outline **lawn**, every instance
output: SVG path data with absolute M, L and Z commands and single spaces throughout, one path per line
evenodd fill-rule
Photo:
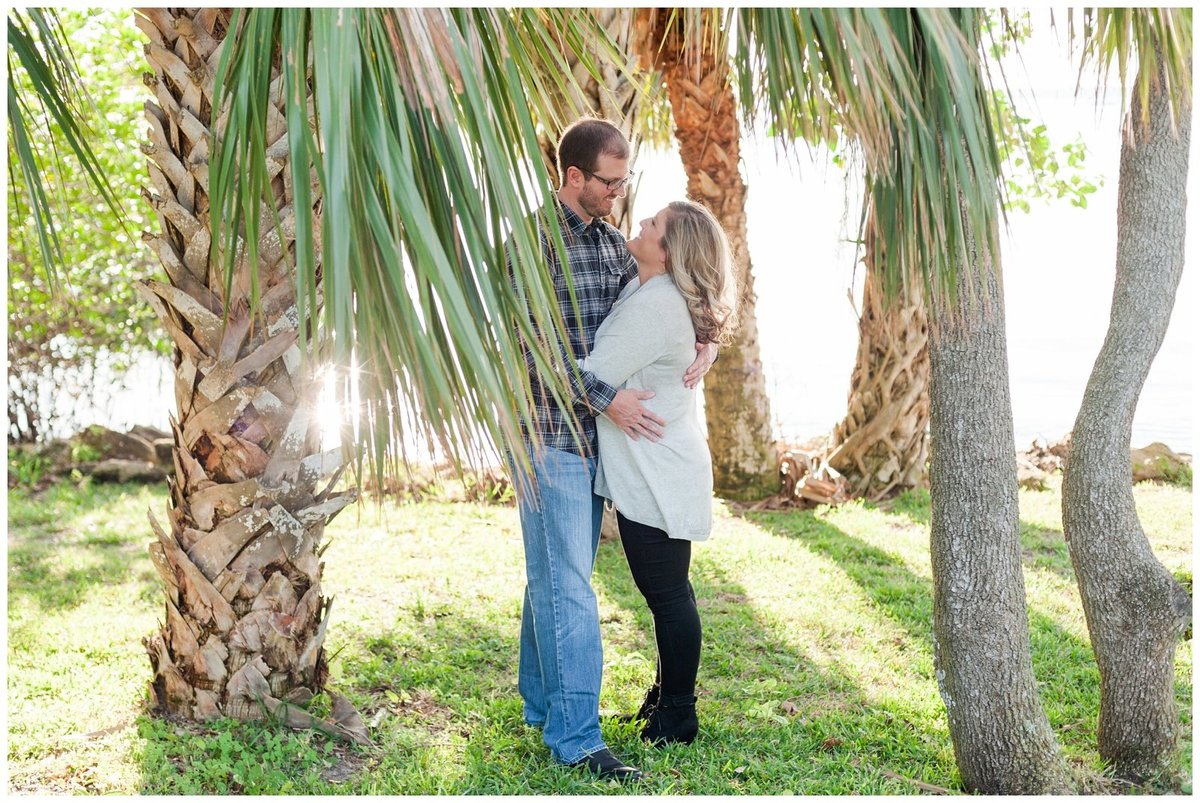
M 638 792 L 648 794 L 908 794 L 961 789 L 932 668 L 927 495 L 907 495 L 885 508 L 859 504 L 804 512 L 738 513 L 718 504 L 715 535 L 694 550 L 693 579 L 706 632 L 699 680 L 701 735 L 696 744 L 659 750 L 642 745 L 633 727 L 605 721 L 604 734 L 616 753 L 647 771 L 647 781 L 631 789 L 596 781 L 552 764 L 537 732 L 523 726 L 514 682 L 523 564 L 515 508 L 458 503 L 390 503 L 346 510 L 327 530 L 325 593 L 335 597 L 327 642 L 334 688 L 354 701 L 372 731 L 374 748 L 349 747 L 318 734 L 227 722 L 199 726 L 156 719 L 144 710 L 150 668 L 141 640 L 155 628 L 163 610 L 158 580 L 144 550 L 151 537 L 144 511 L 166 509 L 166 491 L 133 486 L 73 486 L 68 482 L 36 495 L 10 492 L 8 551 L 8 774 L 13 793 L 276 794 L 549 794 Z M 1098 711 L 1098 678 L 1059 521 L 1058 484 L 1046 492 L 1020 492 L 1022 533 L 1035 669 L 1049 718 L 1068 758 L 1089 789 L 1105 789 L 1093 741 Z M 652 622 L 630 578 L 618 543 L 603 543 L 595 576 L 605 642 L 604 711 L 634 710 L 653 672 Z M 1192 496 L 1185 488 L 1143 485 L 1135 489 L 1139 512 L 1157 554 L 1171 570 L 1191 578 Z M 1191 775 L 1191 641 L 1177 650 L 1177 694 L 1184 726 L 1184 770 Z

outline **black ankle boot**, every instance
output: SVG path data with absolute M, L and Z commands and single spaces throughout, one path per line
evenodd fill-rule
M 660 688 L 657 683 L 649 688 L 641 705 L 636 714 L 622 714 L 617 717 L 617 721 L 623 723 L 627 723 L 639 720 L 648 720 L 652 712 L 659 702 L 660 692 Z
M 640 734 L 643 740 L 655 745 L 678 743 L 691 744 L 699 731 L 695 705 L 696 698 L 693 696 L 690 703 L 685 704 L 671 703 L 660 700 L 650 713 L 647 724 Z

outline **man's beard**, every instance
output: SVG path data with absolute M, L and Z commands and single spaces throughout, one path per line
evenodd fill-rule
M 584 192 L 579 197 L 579 202 L 581 207 L 586 213 L 594 218 L 603 218 L 611 214 L 613 206 L 614 200 L 601 195 Z

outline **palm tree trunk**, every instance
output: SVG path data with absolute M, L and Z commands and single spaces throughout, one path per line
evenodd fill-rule
M 716 493 L 733 498 L 757 498 L 778 492 L 780 483 L 772 433 L 770 406 L 760 357 L 754 291 L 745 216 L 746 186 L 739 172 L 740 132 L 727 55 L 713 51 L 711 30 L 701 36 L 702 47 L 685 50 L 678 20 L 672 20 L 671 8 L 653 12 L 653 35 L 644 61 L 654 65 L 662 74 L 668 90 L 681 157 L 687 175 L 689 196 L 709 207 L 728 234 L 740 288 L 739 327 L 730 346 L 724 347 L 704 384 L 705 411 Z M 705 15 L 709 24 L 714 24 L 713 15 Z
M 1177 642 L 1191 620 L 1191 598 L 1153 554 L 1138 517 L 1133 498 L 1129 454 L 1132 423 L 1139 395 L 1166 332 L 1184 263 L 1186 195 L 1191 106 L 1189 96 L 1181 95 L 1178 134 L 1171 130 L 1167 93 L 1160 82 L 1150 88 L 1148 123 L 1140 120 L 1144 106 L 1136 92 L 1122 145 L 1119 180 L 1116 278 L 1108 333 L 1090 377 L 1075 424 L 1063 485 L 1063 524 L 1101 677 L 1101 701 L 1098 738 L 1100 755 L 1123 778 L 1139 781 L 1176 768 L 1180 713 L 1174 697 L 1174 655 Z
M 630 164 L 635 164 L 640 142 L 635 132 L 639 129 L 642 110 L 643 94 L 605 54 L 593 49 L 592 58 L 599 65 L 603 80 L 597 80 L 581 61 L 577 53 L 571 52 L 563 54 L 582 93 L 573 92 L 571 97 L 563 98 L 558 110 L 564 124 L 568 124 L 581 114 L 591 113 L 616 125 L 631 144 Z M 646 46 L 640 41 L 648 34 L 642 26 L 635 26 L 633 8 L 598 8 L 591 11 L 598 23 L 606 30 L 621 53 L 626 54 L 627 67 L 636 67 L 637 55 Z M 539 131 L 538 140 L 553 187 L 560 184 L 557 167 L 557 145 L 562 131 L 552 129 L 550 121 L 545 121 L 546 130 Z M 623 198 L 617 199 L 608 221 L 627 235 L 631 232 L 635 190 L 631 185 Z
M 228 297 L 221 265 L 210 258 L 211 226 L 207 186 L 214 75 L 229 23 L 228 13 L 214 8 L 180 11 L 157 8 L 140 10 L 137 23 L 150 39 L 145 51 L 155 72 L 145 78 L 156 99 L 148 103 L 150 200 L 159 217 L 161 233 L 144 237 L 160 258 L 171 282 L 146 281 L 139 286 L 174 341 L 177 413 L 171 421 L 175 442 L 175 477 L 170 483 L 169 530 L 149 514 L 157 538 L 148 550 L 166 588 L 165 621 L 161 630 L 145 640 L 155 675 L 150 687 L 157 706 L 174 715 L 201 721 L 220 716 L 254 720 L 270 714 L 298 727 L 318 724 L 312 717 L 288 704 L 305 702 L 324 685 L 328 672 L 323 646 L 331 602 L 322 596 L 320 544 L 325 524 L 356 495 L 317 489 L 318 479 L 342 467 L 340 452 L 322 454 L 316 408 L 315 354 L 302 355 L 298 345 L 299 327 L 311 324 L 297 319 L 289 242 L 281 242 L 265 206 L 258 250 L 261 314 L 249 310 L 249 266 L 243 255 Z M 292 229 L 295 214 L 313 214 L 313 209 L 293 210 L 285 147 L 276 148 L 274 187 L 285 232 Z M 335 729 L 360 740 L 367 737 L 351 707 L 335 696 Z M 269 142 L 286 143 L 284 117 L 272 106 L 266 122 Z M 272 101 L 280 103 L 280 83 L 272 84 Z
M 934 589 L 935 667 L 961 777 L 966 788 L 990 794 L 1068 792 L 1067 770 L 1039 698 L 1033 671 L 1020 552 L 1016 468 L 1001 288 L 989 254 L 971 242 L 972 263 L 961 265 L 957 303 L 935 302 L 931 308 L 930 358 L 931 366 L 931 559 Z
M 852 495 L 877 501 L 893 492 L 925 486 L 927 477 L 929 406 L 928 322 L 920 285 L 912 281 L 892 300 L 887 301 L 876 264 L 876 242 L 873 219 L 867 218 L 865 266 L 866 271 L 859 328 L 860 341 L 851 381 L 846 417 L 834 428 L 828 463 L 847 479 Z

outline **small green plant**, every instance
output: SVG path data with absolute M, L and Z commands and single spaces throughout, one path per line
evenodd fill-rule
M 40 483 L 50 465 L 50 461 L 43 455 L 36 453 L 20 451 L 15 451 L 10 454 L 9 465 L 10 479 L 15 481 L 16 487 L 34 488 Z
M 86 443 L 77 443 L 71 446 L 71 461 L 76 464 L 96 462 L 102 457 L 102 453 L 95 447 Z
M 1157 466 L 1163 478 L 1164 482 L 1168 484 L 1191 489 L 1193 485 L 1193 471 L 1190 463 L 1181 463 L 1173 465 L 1166 457 L 1158 457 Z

